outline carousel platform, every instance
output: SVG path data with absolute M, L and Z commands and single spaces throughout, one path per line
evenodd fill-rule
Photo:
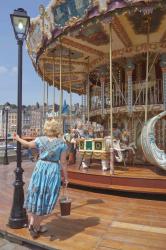
M 97 163 L 92 163 L 88 169 L 83 169 L 79 167 L 79 164 L 68 166 L 68 171 L 69 179 L 70 183 L 76 185 L 89 187 L 97 189 L 113 190 L 130 192 L 156 194 L 161 194 L 166 195 L 166 172 L 158 167 L 149 165 L 134 165 L 136 166 L 128 165 L 125 167 L 122 165 L 115 165 L 115 171 L 114 175 L 110 175 L 109 170 L 105 171 L 101 171 L 101 165 Z
M 70 250 L 90 250 L 94 249 L 98 250 L 115 249 L 119 250 L 122 249 L 126 250 L 137 249 L 156 250 L 165 249 L 166 241 L 166 223 L 165 219 L 166 213 L 165 201 L 162 199 L 158 200 L 152 199 L 148 199 L 145 194 L 142 198 L 119 195 L 101 193 L 69 188 L 69 195 L 72 200 L 71 216 L 61 217 L 58 203 L 53 212 L 49 217 L 45 217 L 44 223 L 48 228 L 48 232 L 44 233 L 37 240 L 32 240 L 27 229 L 28 228 L 16 229 L 12 229 L 7 226 L 9 216 L 12 204 L 14 174 L 13 172 L 17 162 L 13 162 L 8 165 L 0 165 L 0 234 L 6 238 L 19 244 L 16 249 L 21 249 L 25 242 L 31 244 L 33 249 L 37 248 L 53 250 L 57 249 Z M 24 173 L 25 191 L 35 163 L 28 161 L 23 161 L 22 165 L 25 171 Z

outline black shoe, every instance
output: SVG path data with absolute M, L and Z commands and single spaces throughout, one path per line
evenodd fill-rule
M 36 229 L 32 226 L 34 225 L 30 225 L 29 228 L 30 235 L 31 235 L 33 239 L 35 239 L 39 237 L 40 236 L 39 231 L 35 230 Z

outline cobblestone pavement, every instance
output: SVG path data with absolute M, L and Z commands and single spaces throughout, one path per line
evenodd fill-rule
M 17 244 L 9 241 L 1 237 L 0 238 L 0 250 L 31 250 L 29 249 L 34 250 L 44 250 L 44 248 L 36 247 L 38 246 L 33 246 L 27 243 L 25 243 L 22 245 Z

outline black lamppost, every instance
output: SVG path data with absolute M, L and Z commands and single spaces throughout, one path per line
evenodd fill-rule
M 21 8 L 14 10 L 14 13 L 10 15 L 12 24 L 17 42 L 18 46 L 18 91 L 17 102 L 18 106 L 17 113 L 17 133 L 20 137 L 21 136 L 22 128 L 22 49 L 23 43 L 26 38 L 29 28 L 30 23 L 30 19 L 25 10 Z M 24 183 L 22 178 L 23 170 L 21 166 L 21 145 L 18 141 L 17 144 L 17 164 L 15 172 L 15 176 L 16 176 L 14 184 L 14 190 L 13 203 L 11 212 L 9 220 L 9 226 L 12 228 L 21 228 L 26 226 L 28 221 L 26 211 L 23 207 L 24 199 L 24 192 L 23 187 Z
M 5 118 L 6 127 L 5 132 L 5 150 L 3 163 L 4 165 L 8 165 L 9 164 L 8 157 L 8 144 L 7 146 L 8 142 L 8 112 L 10 108 L 10 105 L 8 104 L 6 104 L 4 110 L 6 115 Z

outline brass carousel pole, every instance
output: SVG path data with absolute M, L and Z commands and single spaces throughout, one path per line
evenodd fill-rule
M 44 21 L 45 15 L 46 11 L 45 13 L 45 9 L 44 5 L 41 4 L 39 7 L 39 12 L 42 23 L 42 43 L 44 43 L 44 36 L 45 30 Z M 43 60 L 43 124 L 44 126 L 45 112 L 45 97 L 46 93 L 45 88 L 45 63 Z
M 90 88 L 89 84 L 90 86 L 89 77 L 89 55 L 88 58 L 88 69 L 87 84 L 87 119 L 89 123 L 90 110 L 88 109 L 90 109 L 89 105 L 90 97 Z
M 62 47 L 61 38 L 60 40 L 60 87 L 59 88 L 60 92 L 59 103 L 60 107 L 59 108 L 59 114 L 61 124 L 62 122 Z
M 43 121 L 43 113 L 40 107 L 40 135 L 42 135 Z M 37 63 L 37 70 L 39 76 L 39 60 Z M 42 83 L 43 81 L 43 77 L 41 77 Z
M 112 100 L 113 102 L 112 93 L 112 89 L 113 85 L 112 80 L 112 24 L 111 22 L 109 28 L 110 28 L 109 32 L 110 30 L 110 132 L 111 140 L 110 157 L 110 174 L 113 175 L 114 175 L 114 160 L 113 143 L 113 105 Z
M 150 18 L 148 15 L 147 20 L 147 47 L 146 62 L 146 90 L 145 95 L 146 93 L 145 98 L 145 122 L 147 122 L 148 108 L 148 87 L 149 83 L 148 85 L 149 75 L 149 40 L 150 24 Z
M 44 125 L 45 113 L 45 62 L 43 62 L 43 123 Z
M 46 110 L 48 113 L 48 89 L 49 85 L 48 87 L 48 81 L 47 83 L 46 96 L 46 102 L 47 106 Z
M 53 57 L 53 112 L 55 112 L 55 54 Z
M 70 81 L 70 129 L 72 126 L 72 86 L 71 71 L 71 52 L 69 49 L 69 67 Z

